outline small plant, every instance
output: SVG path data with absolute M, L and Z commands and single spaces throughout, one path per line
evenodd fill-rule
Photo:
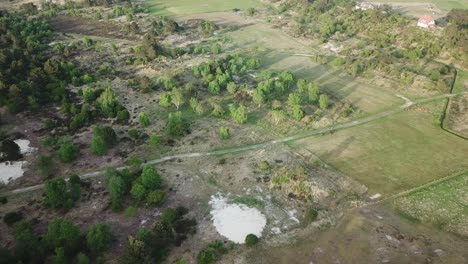
M 268 162 L 266 161 L 262 161 L 258 163 L 258 166 L 260 170 L 265 171 L 269 170 L 270 168 L 270 166 Z
M 130 207 L 126 208 L 125 213 L 124 211 L 125 216 L 129 218 L 133 218 L 136 214 L 136 208 L 132 206 L 128 206 Z
M 248 234 L 245 239 L 245 242 L 247 246 L 252 246 L 258 243 L 258 239 L 259 240 L 257 236 L 253 234 Z
M 220 132 L 219 133 L 220 137 L 222 140 L 226 140 L 230 138 L 230 132 L 229 128 L 223 126 L 223 127 L 220 128 Z
M 248 8 L 246 11 L 246 15 L 249 16 L 253 16 L 256 12 L 255 8 Z
M 318 215 L 318 211 L 316 209 L 312 208 L 309 208 L 311 209 L 307 210 L 305 217 L 306 222 L 309 223 L 313 222 L 317 219 Z

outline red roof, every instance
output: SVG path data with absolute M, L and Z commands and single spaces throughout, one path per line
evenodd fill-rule
M 420 23 L 429 24 L 429 23 L 434 21 L 434 20 L 431 16 L 425 15 L 421 17 L 418 22 Z

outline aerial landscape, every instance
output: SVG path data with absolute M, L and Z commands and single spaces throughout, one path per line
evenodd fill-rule
M 107 0 L 0 0 L 0 264 L 173 263 L 177 264 L 244 263 L 309 263 L 468 263 L 468 0 L 459 0 Z

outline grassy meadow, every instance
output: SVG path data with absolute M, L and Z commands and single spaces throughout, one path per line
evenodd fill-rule
M 402 112 L 375 122 L 337 132 L 329 135 L 297 141 L 292 144 L 293 147 L 308 149 L 317 155 L 326 162 L 337 169 L 364 184 L 369 188 L 369 194 L 380 193 L 384 195 L 389 195 L 410 189 L 461 171 L 468 169 L 468 142 L 443 131 L 434 123 L 443 106 L 443 100 L 419 107 L 415 109 Z
M 149 0 L 150 7 L 150 11 L 157 15 L 181 15 L 194 14 L 214 12 L 224 11 L 228 11 L 236 8 L 241 9 L 245 9 L 259 6 L 261 1 L 253 0 L 187 0 Z

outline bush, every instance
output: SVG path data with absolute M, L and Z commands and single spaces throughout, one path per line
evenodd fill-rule
M 305 219 L 306 217 L 306 222 L 308 223 L 312 222 L 316 220 L 318 216 L 318 211 L 316 209 L 312 208 L 310 209 L 306 212 Z
M 20 212 L 10 212 L 6 214 L 5 214 L 3 218 L 3 221 L 9 226 L 11 226 L 17 222 L 20 222 L 18 221 L 22 220 L 23 216 Z
M 197 259 L 197 263 L 200 264 L 208 264 L 216 262 L 218 259 L 218 257 L 215 251 L 215 249 L 211 248 L 207 248 L 205 249 L 204 249 L 198 254 Z
M 148 127 L 151 123 L 149 118 L 146 114 L 145 112 L 140 112 L 138 116 L 140 125 L 143 127 Z
M 247 246 L 252 246 L 258 243 L 258 239 L 259 240 L 257 236 L 253 234 L 248 234 L 245 239 L 245 242 Z
M 149 144 L 154 147 L 158 146 L 160 142 L 160 137 L 157 135 L 154 134 L 150 136 L 149 140 Z
M 50 176 L 53 163 L 52 158 L 48 156 L 44 156 L 42 155 L 38 157 L 37 164 L 39 171 L 44 177 L 46 177 Z
M 56 219 L 49 223 L 48 227 L 48 231 L 44 239 L 49 248 L 53 249 L 56 248 L 63 247 L 67 255 L 71 255 L 79 249 L 80 245 L 80 231 L 78 227 L 67 220 L 63 219 Z
M 156 190 L 149 192 L 146 199 L 149 205 L 152 206 L 161 206 L 165 201 L 167 196 L 166 192 L 159 190 Z
M 125 211 L 125 213 L 124 213 L 126 217 L 131 218 L 135 216 L 136 212 L 136 208 L 132 206 L 129 206 Z
M 86 235 L 86 241 L 88 249 L 91 253 L 96 254 L 96 255 L 103 252 L 108 249 L 112 240 L 112 234 L 109 226 L 104 224 L 97 224 L 93 226 L 92 226 Z
M 144 187 L 149 188 L 147 189 L 152 190 L 160 188 L 162 182 L 161 178 L 159 174 L 153 166 L 145 166 L 143 169 L 141 176 L 142 183 Z
M 258 167 L 263 171 L 269 170 L 270 166 L 268 162 L 266 161 L 262 161 L 258 163 Z
M 134 183 L 130 192 L 133 198 L 138 199 L 136 200 L 141 200 L 145 197 L 146 193 L 146 191 L 145 187 L 141 184 L 137 182 L 135 183 Z
M 93 137 L 91 145 L 91 150 L 93 154 L 101 156 L 106 154 L 109 149 L 114 146 L 117 142 L 117 136 L 113 128 L 109 126 L 96 126 L 93 132 Z
M 167 121 L 165 130 L 167 134 L 173 136 L 177 137 L 186 135 L 190 132 L 189 125 L 182 117 L 182 113 L 180 112 L 177 112 L 173 113 L 169 113 L 168 119 Z
M 171 226 L 176 222 L 177 218 L 177 214 L 175 209 L 171 208 L 166 208 L 163 212 L 161 216 L 161 222 L 166 225 Z
M 253 16 L 256 12 L 255 8 L 248 8 L 246 11 L 246 15 L 249 16 Z
M 226 140 L 230 138 L 230 132 L 229 128 L 223 126 L 223 127 L 220 128 L 220 133 L 219 131 L 220 137 L 222 140 Z
M 69 163 L 73 161 L 78 157 L 79 153 L 79 148 L 71 142 L 67 141 L 62 143 L 58 151 L 58 159 L 63 162 L 65 163 Z

